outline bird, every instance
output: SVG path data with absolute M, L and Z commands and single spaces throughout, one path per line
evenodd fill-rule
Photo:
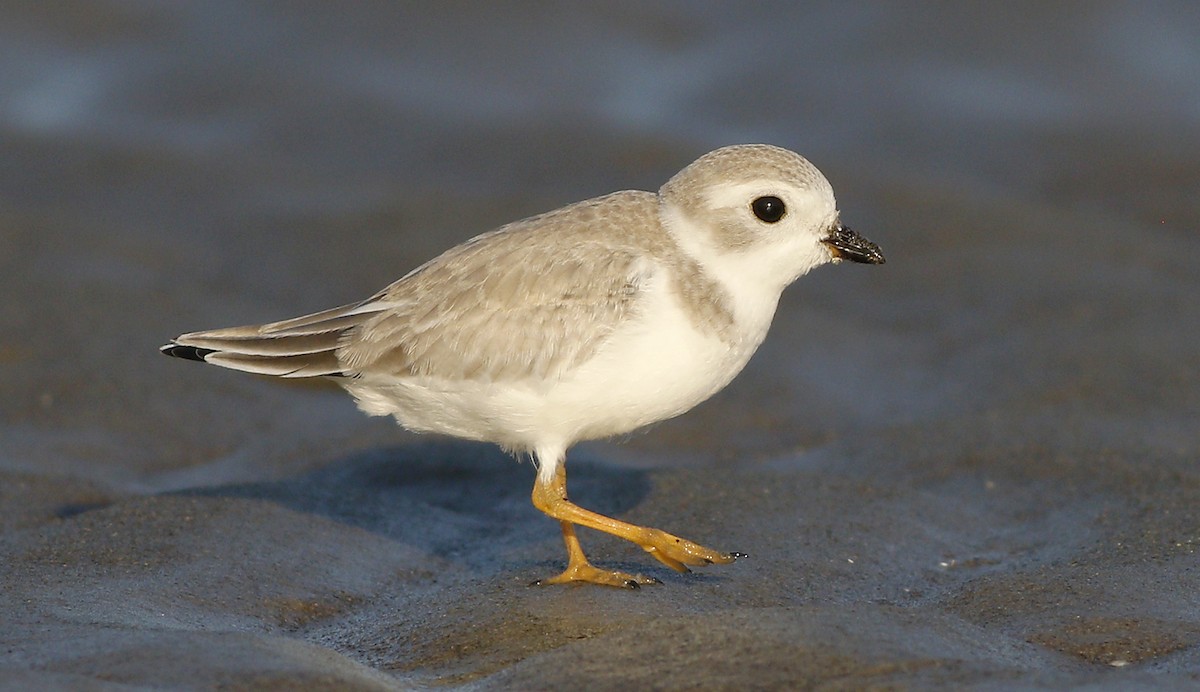
M 745 554 L 715 550 L 659 529 L 632 524 L 585 509 L 567 499 L 566 452 L 576 442 L 622 435 L 686 412 L 730 383 L 765 339 L 784 288 L 816 267 L 843 261 L 884 264 L 881 248 L 842 223 L 830 182 L 811 162 L 793 151 L 767 144 L 738 144 L 713 150 L 683 168 L 656 192 L 627 190 L 596 197 L 504 225 L 449 249 L 363 301 L 283 321 L 181 334 L 160 348 L 166 355 L 278 378 L 328 378 L 346 389 L 366 415 L 392 416 L 406 429 L 492 443 L 533 460 L 537 470 L 531 497 L 534 507 L 558 522 L 567 553 L 567 568 L 534 584 L 588 583 L 632 589 L 662 581 L 654 577 L 595 567 L 583 552 L 575 527 L 594 529 L 631 541 L 667 567 L 682 573 L 699 566 L 731 563 Z

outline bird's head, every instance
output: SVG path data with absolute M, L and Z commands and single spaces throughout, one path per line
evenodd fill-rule
M 738 145 L 721 148 L 702 156 L 667 182 L 659 191 L 664 217 L 675 235 L 691 254 L 711 255 L 719 264 L 722 259 L 737 266 L 737 271 L 758 273 L 763 281 L 784 286 L 818 265 L 844 260 L 881 265 L 885 260 L 878 246 L 842 225 L 831 186 L 823 174 L 806 159 L 791 151 L 768 145 Z

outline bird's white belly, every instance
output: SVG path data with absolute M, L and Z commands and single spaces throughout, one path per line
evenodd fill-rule
M 735 346 L 721 340 L 715 333 L 699 330 L 666 291 L 660 291 L 645 303 L 638 319 L 616 334 L 603 350 L 550 390 L 540 413 L 545 428 L 562 432 L 567 442 L 622 434 L 651 423 L 681 414 L 720 390 L 741 370 L 758 344 Z
M 488 382 L 417 378 L 351 381 L 345 385 L 365 412 L 375 415 L 394 415 L 402 425 L 411 429 L 493 442 L 516 451 L 552 446 L 566 447 L 576 441 L 619 435 L 657 421 L 679 415 L 718 392 L 739 373 L 765 335 L 767 325 L 758 325 L 731 345 L 712 332 L 698 329 L 662 283 L 647 292 L 636 316 L 618 328 L 594 357 L 555 381 L 523 380 Z

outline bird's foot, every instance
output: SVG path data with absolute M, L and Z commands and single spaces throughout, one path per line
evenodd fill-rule
M 540 478 L 533 488 L 532 499 L 535 507 L 560 522 L 568 555 L 568 567 L 561 575 L 537 583 L 563 583 L 576 581 L 630 588 L 659 581 L 638 575 L 598 570 L 587 562 L 575 531 L 576 524 L 607 533 L 634 543 L 664 564 L 679 572 L 689 572 L 688 566 L 731 563 L 745 555 L 741 553 L 716 551 L 657 529 L 631 524 L 587 510 L 567 500 L 565 471 L 560 466 L 554 476 L 546 481 Z
M 664 564 L 679 572 L 689 572 L 688 566 L 701 566 L 711 564 L 728 564 L 747 555 L 737 552 L 725 553 L 708 548 L 657 529 L 646 528 L 643 535 L 633 540 L 648 553 Z
M 554 577 L 535 581 L 530 585 L 537 586 L 554 584 L 577 583 L 588 583 L 630 589 L 637 589 L 644 585 L 657 585 L 663 583 L 656 578 L 616 571 L 604 570 L 595 567 L 589 563 L 584 562 L 580 564 L 571 564 L 560 574 Z

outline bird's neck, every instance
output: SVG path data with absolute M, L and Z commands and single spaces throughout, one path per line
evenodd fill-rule
M 781 258 L 778 248 L 770 247 L 760 248 L 754 247 L 731 250 L 714 247 L 703 230 L 694 228 L 693 221 L 677 209 L 665 206 L 661 211 L 664 226 L 682 253 L 691 258 L 712 281 L 723 289 L 740 332 L 756 340 L 761 340 L 770 324 L 784 288 L 812 267 L 804 267 L 798 274 L 795 266 L 787 266 L 786 257 Z

